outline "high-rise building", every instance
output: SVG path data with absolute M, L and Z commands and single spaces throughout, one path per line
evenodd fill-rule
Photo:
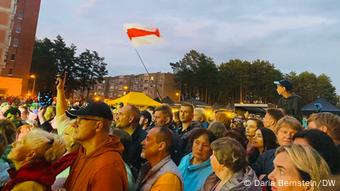
M 35 37 L 41 0 L 0 0 L 0 52 L 1 50 L 0 59 L 0 72 L 1 76 L 5 77 L 22 78 L 22 86 L 21 93 L 23 94 L 27 93 L 28 88 L 29 74 L 31 66 L 33 50 L 35 41 Z M 1 83 L 0 88 L 1 90 Z

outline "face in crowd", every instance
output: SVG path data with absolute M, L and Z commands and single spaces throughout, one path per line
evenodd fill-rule
M 157 141 L 157 137 L 159 130 L 159 128 L 152 128 L 148 133 L 146 137 L 142 142 L 142 148 L 141 157 L 145 159 L 149 159 L 157 155 L 160 150 L 164 149 L 165 145 L 165 142 L 161 141 Z
M 153 116 L 154 123 L 156 127 L 160 127 L 165 125 L 169 123 L 170 123 L 170 118 L 167 116 L 161 111 L 155 111 L 154 115 Z
M 132 116 L 129 112 L 129 110 L 127 106 L 125 106 L 119 109 L 117 114 L 116 117 L 116 127 L 119 128 L 125 128 L 129 126 L 131 125 L 129 124 L 131 124 L 133 120 Z
M 252 139 L 255 135 L 255 133 L 258 127 L 257 128 L 257 124 L 255 120 L 248 120 L 246 123 L 246 135 L 248 140 Z
M 285 182 L 290 183 L 288 182 L 292 183 L 294 182 L 298 183 L 299 181 L 302 182 L 298 171 L 288 154 L 285 152 L 280 152 L 275 158 L 273 164 L 274 162 L 274 170 L 269 174 L 269 178 L 273 181 L 274 186 L 272 186 L 272 190 L 275 191 L 301 191 L 305 190 L 304 188 L 300 186 L 300 187 L 297 186 L 284 184 Z
M 203 162 L 207 160 L 208 160 L 212 153 L 212 150 L 211 150 L 209 138 L 207 134 L 202 134 L 202 135 L 193 140 L 192 152 L 193 156 L 194 157 L 196 161 Z
M 99 117 L 86 116 L 82 116 L 77 118 L 75 124 L 73 125 L 74 129 L 73 134 L 73 139 L 80 142 L 83 141 L 88 140 L 95 136 L 96 134 L 96 132 L 100 131 L 103 127 L 104 123 L 103 119 Z
M 181 106 L 180 109 L 180 113 L 179 118 L 180 116 L 180 121 L 183 123 L 190 123 L 192 121 L 193 117 L 193 111 L 191 107 L 189 106 Z
M 262 133 L 260 129 L 257 129 L 255 133 L 255 135 L 252 140 L 252 144 L 255 148 L 262 149 L 264 148 L 264 144 L 263 137 Z
M 296 130 L 290 126 L 290 125 L 286 123 L 282 123 L 280 126 L 279 130 L 277 132 L 277 139 L 280 146 L 288 145 L 289 144 L 293 143 L 293 137 L 297 132 L 297 130 Z

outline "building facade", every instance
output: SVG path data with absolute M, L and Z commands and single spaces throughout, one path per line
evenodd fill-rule
M 179 102 L 179 91 L 176 87 L 175 79 L 173 74 L 169 73 L 163 73 L 157 72 L 159 73 L 150 73 L 150 77 L 148 74 L 128 75 L 123 75 L 111 77 L 106 77 L 102 83 L 96 84 L 91 94 L 93 96 L 99 96 L 112 99 L 120 97 L 126 94 L 131 91 L 142 92 L 152 98 L 156 98 L 159 97 L 163 98 L 168 97 L 175 102 Z
M 32 0 L 28 1 L 24 0 L 0 0 L 0 33 L 1 53 L 0 72 L 1 76 L 17 78 L 22 78 L 22 95 L 27 93 L 32 59 L 33 50 L 35 41 L 35 37 L 39 13 L 40 7 L 40 0 Z

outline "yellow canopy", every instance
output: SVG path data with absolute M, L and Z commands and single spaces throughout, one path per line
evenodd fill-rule
M 124 96 L 118 98 L 114 100 L 105 100 L 106 103 L 110 105 L 114 105 L 118 103 L 122 103 L 125 105 L 129 104 L 139 106 L 158 106 L 162 104 L 158 102 L 149 97 L 143 93 L 141 92 L 130 92 Z

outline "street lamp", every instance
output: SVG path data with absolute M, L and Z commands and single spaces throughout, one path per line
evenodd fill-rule
M 180 102 L 180 94 L 181 93 L 177 92 L 175 94 L 177 98 L 178 102 Z
M 29 76 L 32 80 L 33 78 L 33 83 L 32 92 L 33 97 L 34 95 L 35 87 L 36 83 L 36 79 L 37 77 L 33 74 Z

